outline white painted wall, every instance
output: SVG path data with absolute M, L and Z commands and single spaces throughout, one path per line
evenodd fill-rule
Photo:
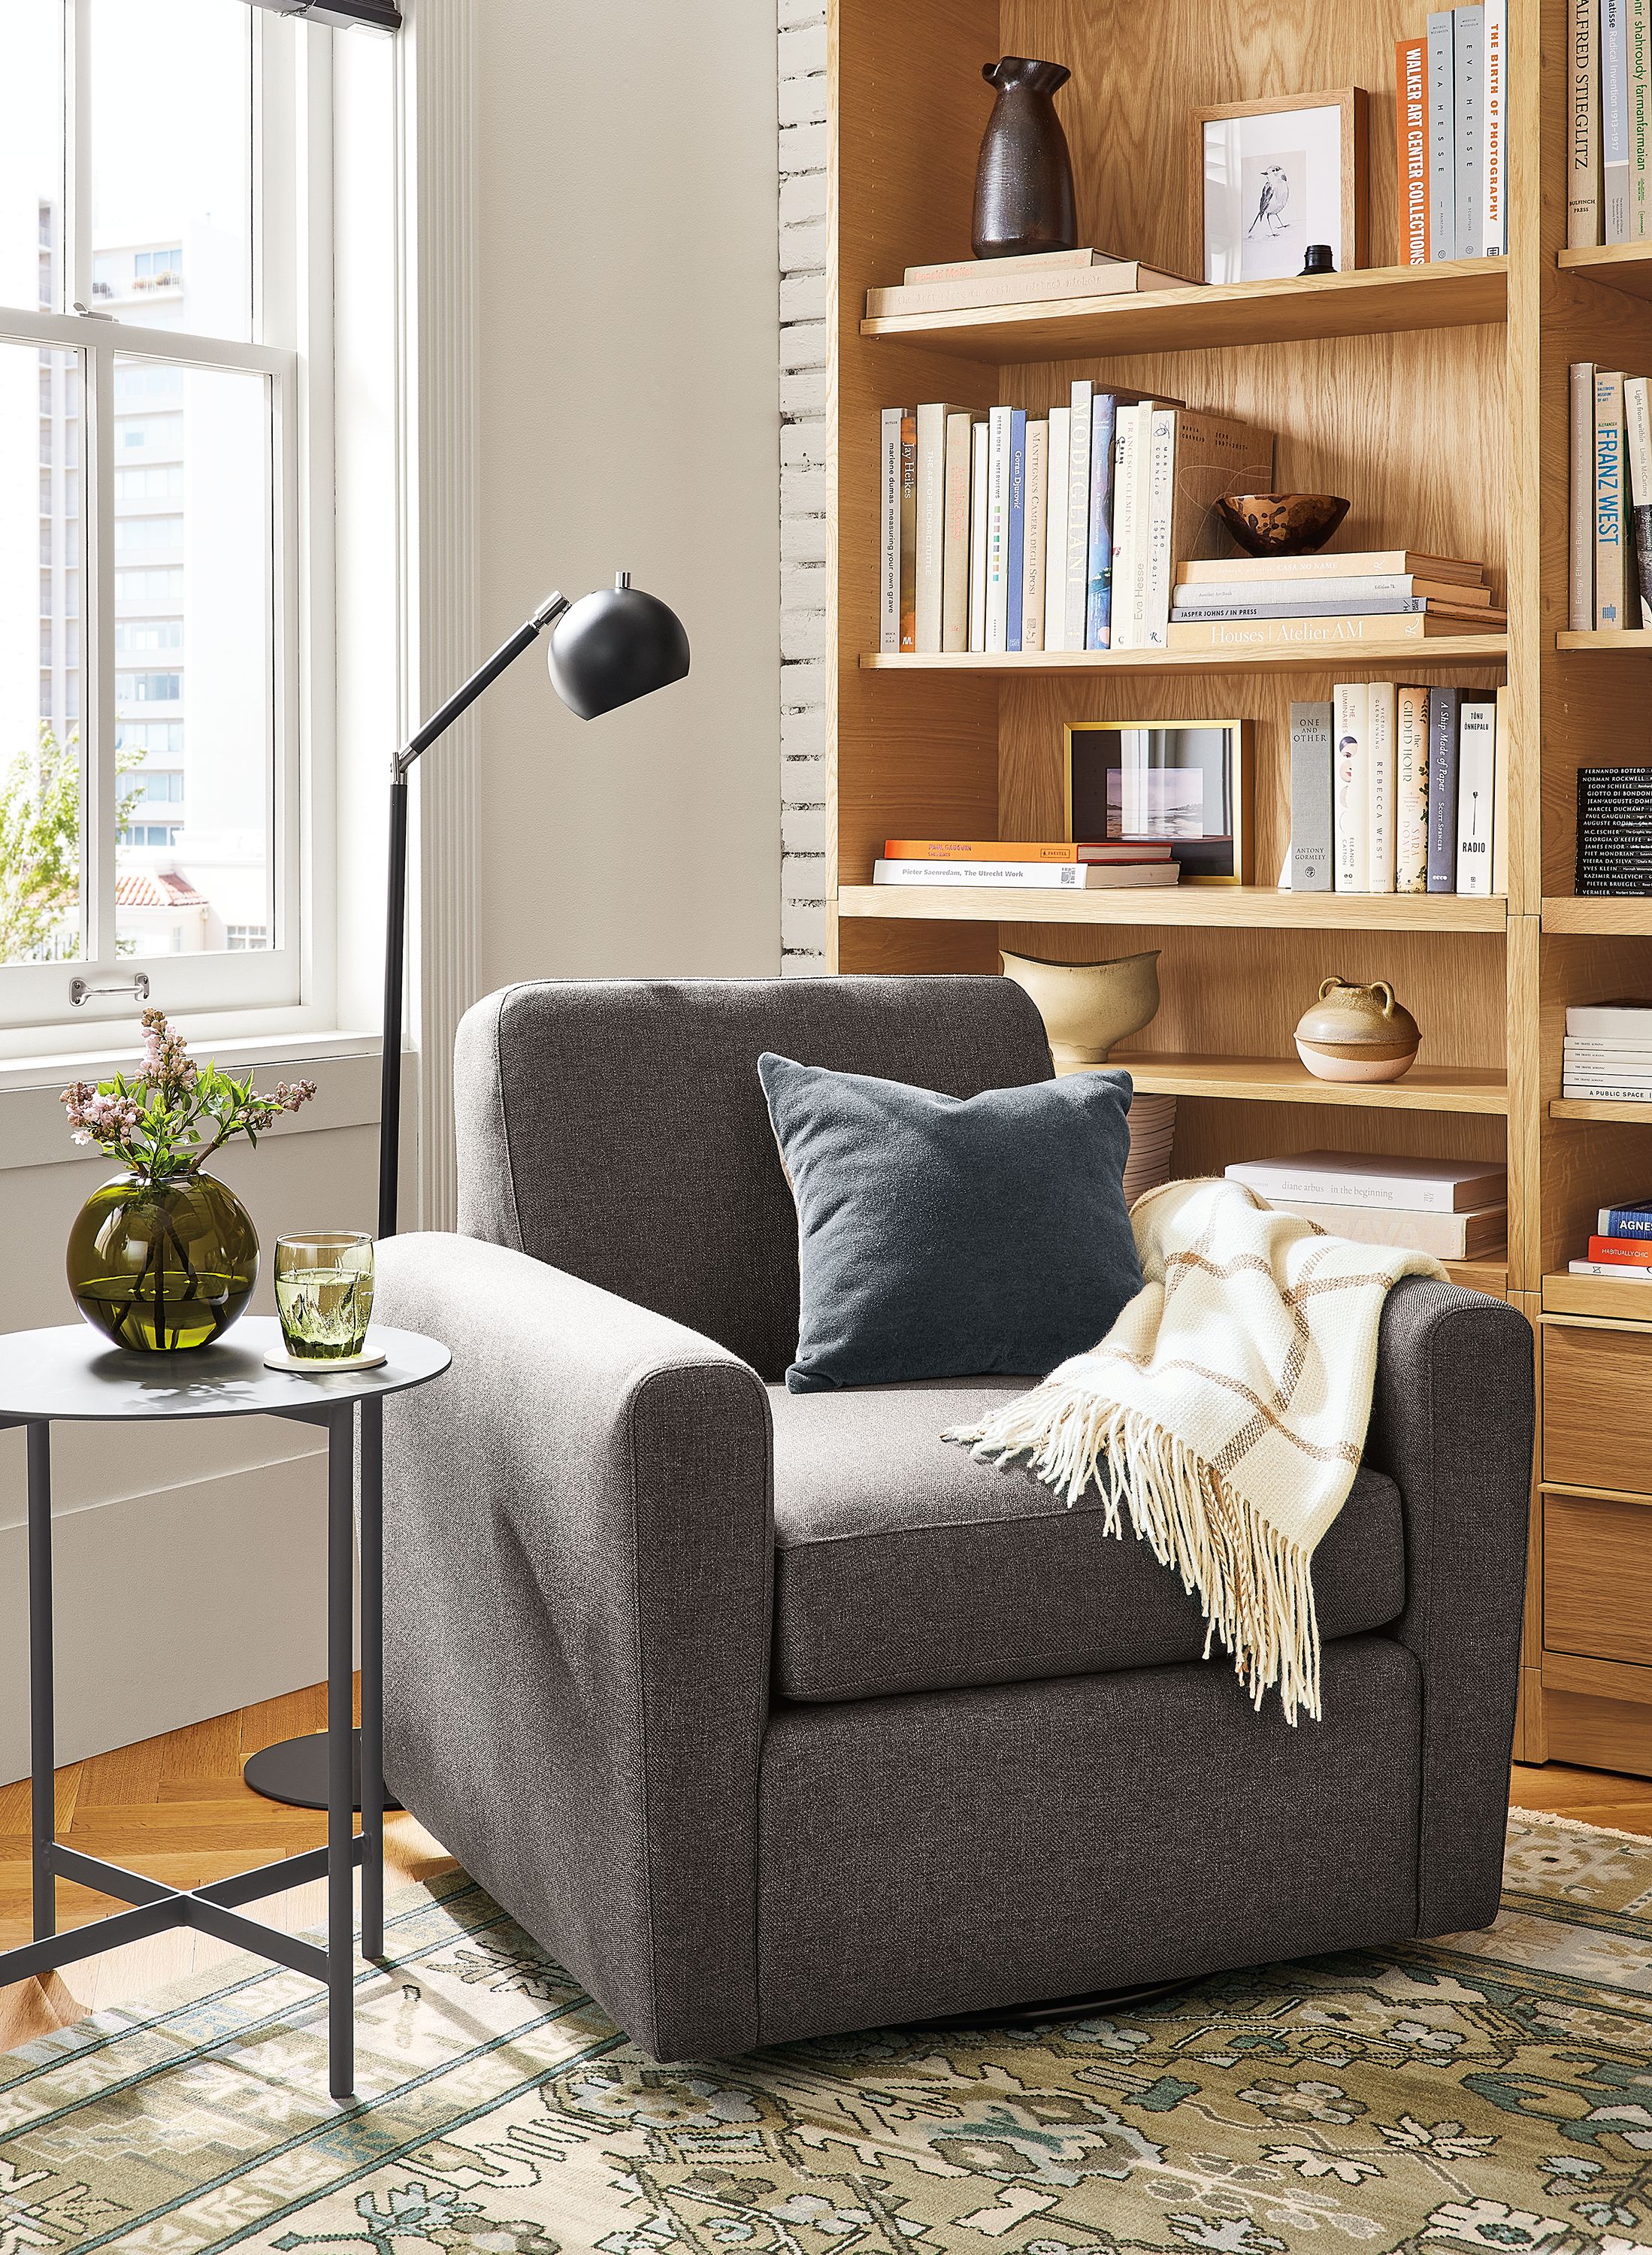
M 582 593 L 622 566 L 680 611 L 694 648 L 689 682 L 596 724 L 570 717 L 529 658 L 481 706 L 479 990 L 538 975 L 771 975 L 780 967 L 779 478 L 776 39 L 771 0 L 725 0 L 692 11 L 672 0 L 615 0 L 594 42 L 583 0 L 478 0 L 482 608 L 484 647 L 503 637 L 554 584 Z M 315 1680 L 321 1675 L 322 1463 L 305 1430 L 250 1421 L 179 1437 L 72 1435 L 59 1450 L 60 1760 L 72 1760 Z M 61 1257 L 70 1222 L 102 1163 L 8 1166 L 0 1108 L 0 1331 L 70 1319 Z M 356 1221 L 373 1206 L 370 1127 L 275 1136 L 223 1170 L 249 1199 L 266 1245 L 285 1228 Z M 21 1436 L 0 1432 L 0 1781 L 27 1769 Z M 341 728 L 342 872 L 359 859 L 376 892 L 383 814 L 378 788 L 351 797 L 350 745 L 389 725 L 366 710 Z M 396 526 L 387 521 L 376 543 L 353 523 L 349 552 L 389 566 Z
M 481 707 L 482 894 L 479 982 L 483 992 L 515 978 L 550 975 L 775 975 L 779 966 L 777 308 L 774 0 L 618 0 L 594 17 L 586 0 L 488 0 L 478 14 L 482 615 L 485 641 L 502 639 L 552 587 L 582 594 L 624 567 L 685 619 L 694 654 L 689 681 L 595 723 L 568 715 L 530 658 Z

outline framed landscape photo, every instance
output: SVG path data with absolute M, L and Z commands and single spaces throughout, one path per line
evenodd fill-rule
M 1367 94 L 1358 88 L 1206 108 L 1192 113 L 1198 180 L 1202 199 L 1205 282 L 1233 284 L 1300 275 L 1309 244 L 1328 243 L 1338 272 L 1366 264 L 1367 204 Z
M 1114 720 L 1070 724 L 1066 731 L 1065 779 L 1069 837 L 1083 842 L 1169 842 L 1185 882 L 1249 883 L 1253 875 L 1253 727 L 1241 719 L 1177 721 Z

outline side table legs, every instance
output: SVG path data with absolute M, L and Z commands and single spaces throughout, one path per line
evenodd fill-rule
M 329 2089 L 335 2100 L 347 2100 L 354 2090 L 354 1862 L 353 1502 L 354 1405 L 335 1410 L 328 1423 L 327 1749 L 328 1753 L 327 1867 L 328 1882 L 327 1979 L 329 1996 Z
M 50 1426 L 43 1421 L 27 1425 L 27 1494 L 30 1622 L 32 1931 L 37 1942 L 56 1934 L 55 1878 L 51 1861 L 55 1832 L 54 1773 L 55 1756 Z
M 383 1956 L 383 1600 L 382 1514 L 383 1403 L 369 1397 L 360 1404 L 360 1493 L 358 1541 L 360 1583 L 361 1704 L 359 1796 L 363 1838 L 362 1869 L 362 1955 L 371 1961 Z

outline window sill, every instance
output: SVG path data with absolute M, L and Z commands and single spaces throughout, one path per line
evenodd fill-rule
M 377 1124 L 379 1114 L 379 1042 L 377 1035 L 296 1033 L 210 1041 L 193 1044 L 202 1056 L 238 1072 L 253 1070 L 265 1085 L 279 1078 L 313 1078 L 320 1083 L 317 1098 L 299 1113 L 286 1117 L 267 1134 L 282 1136 Z M 72 1079 L 95 1080 L 135 1066 L 141 1053 L 137 1047 L 109 1047 L 0 1063 L 0 1171 L 57 1163 L 84 1163 L 101 1156 L 73 1142 L 64 1125 L 60 1092 Z M 411 1061 L 410 1053 L 404 1055 L 404 1084 Z M 404 1109 L 411 1098 L 404 1085 Z

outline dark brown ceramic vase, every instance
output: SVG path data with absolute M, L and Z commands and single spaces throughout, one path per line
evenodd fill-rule
M 973 248 L 978 258 L 1073 249 L 1078 246 L 1075 194 L 1069 146 L 1051 96 L 1071 76 L 1066 67 L 1045 60 L 1009 56 L 981 67 L 984 79 L 997 90 L 997 99 L 984 135 L 978 164 L 973 222 Z

